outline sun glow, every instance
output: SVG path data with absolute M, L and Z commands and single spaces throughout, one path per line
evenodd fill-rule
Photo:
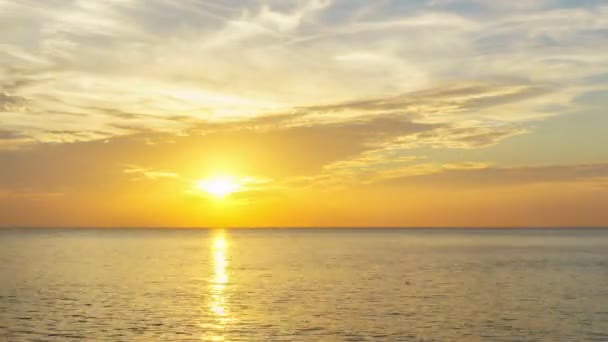
M 214 177 L 200 180 L 196 181 L 196 185 L 197 189 L 201 190 L 217 198 L 223 198 L 235 192 L 239 191 L 242 185 L 238 181 L 232 177 L 224 176 L 219 177 Z

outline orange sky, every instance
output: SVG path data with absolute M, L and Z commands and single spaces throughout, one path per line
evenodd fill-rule
M 605 110 L 608 100 L 608 5 L 601 1 L 576 2 L 551 0 L 524 5 L 503 1 L 473 4 L 465 0 L 413 2 L 388 1 L 373 5 L 344 0 L 270 1 L 232 0 L 213 5 L 203 2 L 172 2 L 159 0 L 75 1 L 0 1 L 0 103 L 0 226 L 166 226 L 170 227 L 263 226 L 457 226 L 461 227 L 608 226 L 608 119 Z

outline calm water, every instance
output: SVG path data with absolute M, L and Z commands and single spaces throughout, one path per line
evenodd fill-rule
M 608 230 L 207 230 L 6 230 L 0 230 L 0 341 L 67 340 L 151 341 L 155 340 L 302 341 L 608 341 Z

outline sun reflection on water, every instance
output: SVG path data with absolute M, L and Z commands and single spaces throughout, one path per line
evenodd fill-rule
M 211 313 L 213 323 L 209 325 L 209 334 L 206 339 L 213 341 L 224 341 L 224 330 L 229 318 L 229 313 L 227 309 L 226 302 L 225 290 L 229 280 L 227 269 L 228 264 L 227 255 L 227 240 L 224 231 L 219 231 L 212 237 L 212 262 L 213 272 L 210 283 L 210 297 L 209 306 Z

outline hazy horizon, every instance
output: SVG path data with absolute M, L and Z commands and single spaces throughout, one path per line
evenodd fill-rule
M 528 227 L 518 226 L 472 226 L 468 227 L 460 226 L 422 226 L 418 227 L 398 226 L 228 226 L 206 227 L 172 226 L 12 226 L 9 225 L 5 226 L 0 226 L 0 229 L 64 229 L 68 230 L 89 229 L 93 230 L 98 229 L 153 229 L 168 230 L 172 229 L 197 230 L 263 230 L 269 229 L 284 230 L 305 230 L 309 229 L 314 230 L 322 229 L 331 230 L 433 230 L 504 230 L 508 229 L 519 230 L 595 230 L 608 229 L 608 226 L 532 226 Z

